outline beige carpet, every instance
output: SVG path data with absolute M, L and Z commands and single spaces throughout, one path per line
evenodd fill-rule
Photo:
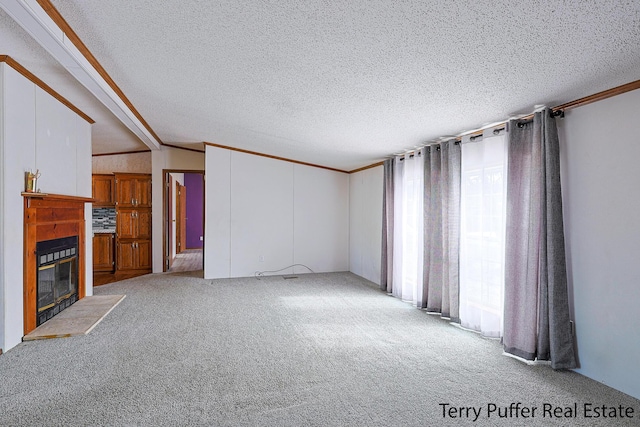
M 38 327 L 23 338 L 23 341 L 68 337 L 87 334 L 112 310 L 125 298 L 125 295 L 103 295 L 99 296 L 89 296 L 82 299 L 48 321 Z

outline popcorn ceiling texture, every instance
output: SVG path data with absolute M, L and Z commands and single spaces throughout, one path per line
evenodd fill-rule
M 229 1 L 85 0 L 55 0 L 51 1 L 163 141 L 169 143 L 207 141 L 347 170 L 357 168 L 439 137 L 458 133 L 508 118 L 511 114 L 531 112 L 536 104 L 556 105 L 640 79 L 640 1 L 545 1 L 514 2 L 510 0 L 452 1 L 302 1 L 294 0 Z

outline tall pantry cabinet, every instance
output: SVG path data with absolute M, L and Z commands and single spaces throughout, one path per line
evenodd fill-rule
M 115 173 L 116 211 L 116 267 L 118 272 L 141 272 L 146 271 L 151 272 L 151 262 L 152 258 L 151 247 L 151 174 Z

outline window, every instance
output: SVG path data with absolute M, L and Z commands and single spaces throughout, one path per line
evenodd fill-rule
M 414 155 L 406 155 L 403 160 L 397 157 L 395 171 L 396 194 L 394 213 L 395 232 L 399 233 L 400 239 L 396 238 L 394 244 L 394 280 L 393 295 L 405 301 L 411 302 L 415 305 L 422 291 L 423 257 L 423 206 L 424 184 L 424 158 L 421 153 L 424 149 L 414 153 Z
M 460 317 L 462 326 L 478 331 L 487 336 L 498 337 L 502 335 L 503 292 L 504 286 L 504 250 L 506 195 L 506 135 L 487 138 L 481 141 L 463 144 L 462 149 L 461 227 L 460 273 Z

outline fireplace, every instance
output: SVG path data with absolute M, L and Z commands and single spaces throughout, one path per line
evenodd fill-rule
M 78 299 L 78 236 L 36 242 L 37 279 L 36 294 L 36 304 L 37 314 L 36 325 L 39 326 L 71 305 Z
M 37 193 L 23 193 L 25 203 L 24 210 L 24 332 L 25 336 L 37 327 L 85 296 L 85 270 L 86 258 L 85 253 L 86 243 L 85 203 L 91 203 L 92 199 L 84 197 Z

